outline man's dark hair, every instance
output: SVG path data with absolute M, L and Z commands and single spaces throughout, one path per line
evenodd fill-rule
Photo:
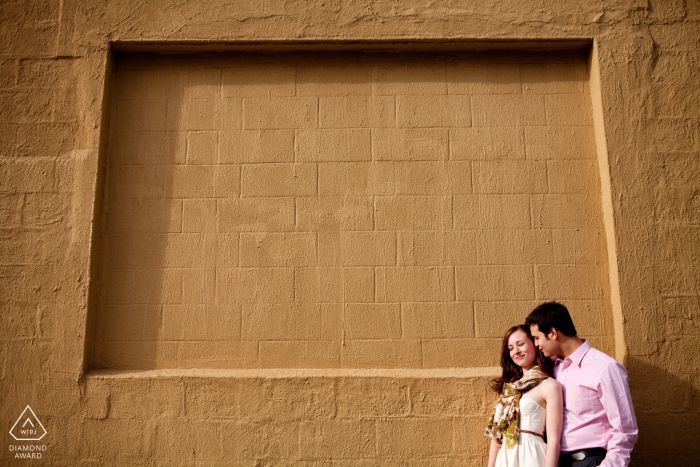
M 547 335 L 554 329 L 563 334 L 570 337 L 576 336 L 577 332 L 568 310 L 564 305 L 554 302 L 549 302 L 543 303 L 536 307 L 528 316 L 525 323 L 528 327 L 536 324 L 541 332 Z

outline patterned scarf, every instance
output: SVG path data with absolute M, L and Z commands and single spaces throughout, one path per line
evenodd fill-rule
M 507 447 L 511 448 L 517 444 L 519 435 L 520 410 L 519 405 L 522 394 L 536 386 L 548 376 L 536 366 L 526 372 L 521 379 L 512 383 L 505 383 L 500 397 L 489 420 L 488 425 L 485 430 L 485 434 L 490 437 L 498 439 L 505 438 Z

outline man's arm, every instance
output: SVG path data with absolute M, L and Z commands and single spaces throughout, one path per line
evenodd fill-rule
M 638 429 L 630 392 L 626 370 L 619 363 L 613 363 L 608 365 L 601 376 L 599 390 L 602 404 L 612 429 L 612 437 L 608 443 L 607 448 L 608 452 L 605 459 L 600 467 L 627 467 L 630 461 L 631 453 L 638 436 Z

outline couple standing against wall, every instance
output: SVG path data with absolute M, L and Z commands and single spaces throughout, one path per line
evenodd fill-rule
M 501 356 L 502 375 L 491 384 L 500 395 L 485 433 L 492 438 L 488 467 L 626 467 L 630 461 L 630 455 L 637 438 L 638 430 L 629 389 L 626 369 L 614 359 L 592 347 L 588 341 L 578 337 L 574 324 L 566 307 L 556 302 L 548 302 L 538 306 L 528 316 L 524 325 L 515 326 L 508 330 L 504 338 Z

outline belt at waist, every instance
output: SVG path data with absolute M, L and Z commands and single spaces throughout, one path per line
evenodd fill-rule
M 543 439 L 544 439 L 544 435 L 539 433 L 533 432 L 534 431 L 522 430 L 522 429 L 518 431 L 521 433 L 525 433 L 537 436 Z
M 566 459 L 569 458 L 576 461 L 580 461 L 586 459 L 587 457 L 598 456 L 605 457 L 607 453 L 607 450 L 603 448 L 590 448 L 581 450 L 568 452 L 560 454 L 560 458 Z

